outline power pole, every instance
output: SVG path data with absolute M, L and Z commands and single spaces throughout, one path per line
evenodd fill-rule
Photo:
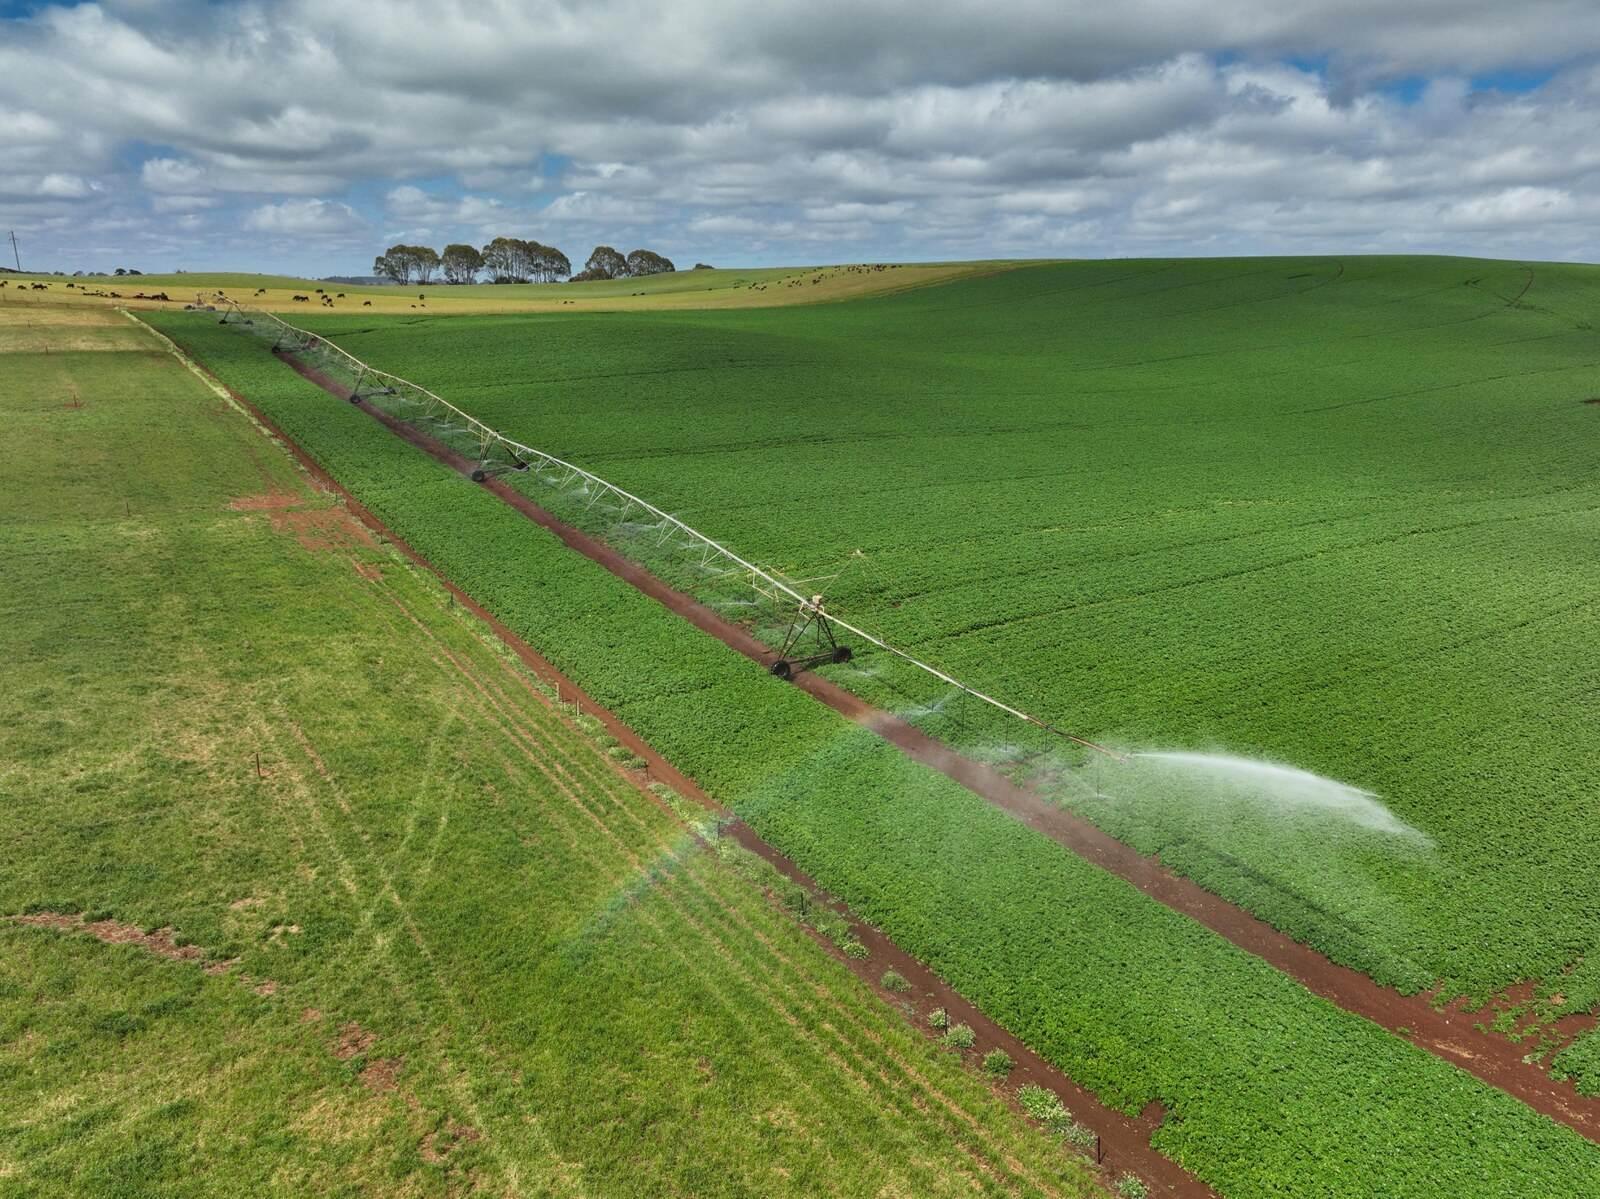
M 18 272 L 21 273 L 20 256 L 17 246 L 17 241 L 14 231 L 10 231 L 10 240 L 12 244 Z

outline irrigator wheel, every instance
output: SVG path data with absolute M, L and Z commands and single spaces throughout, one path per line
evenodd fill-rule
M 472 470 L 470 477 L 472 481 L 480 483 L 485 481 L 487 477 L 486 473 L 481 468 Z
M 832 656 L 832 661 L 837 664 L 841 664 L 851 661 L 853 657 L 853 652 L 849 646 L 845 645 L 839 645 L 834 650 Z
M 348 398 L 349 402 L 352 404 L 359 405 L 362 401 L 362 395 L 353 392 Z
M 787 681 L 792 677 L 792 667 L 788 660 L 780 660 L 770 666 L 770 673 L 780 679 Z

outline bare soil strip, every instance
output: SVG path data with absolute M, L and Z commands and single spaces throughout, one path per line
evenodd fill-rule
M 1152 898 L 1189 917 L 1286 974 L 1317 995 L 1380 1026 L 1521 1101 L 1542 1114 L 1600 1144 L 1600 1099 L 1581 1096 L 1570 1081 L 1556 1082 L 1537 1064 L 1523 1061 L 1526 1049 L 1502 1036 L 1476 1027 L 1486 1016 L 1451 1006 L 1436 1008 L 1425 994 L 1405 996 L 1329 959 L 1244 910 L 1167 869 L 1084 820 L 1017 785 L 989 767 L 962 756 L 924 732 L 815 674 L 803 671 L 793 682 L 809 694 L 1094 864 L 1127 881 Z M 774 651 L 691 596 L 681 593 L 603 542 L 563 522 L 505 483 L 490 478 L 482 486 L 566 543 L 725 644 L 766 667 L 777 659 Z M 366 412 L 404 440 L 466 476 L 476 465 L 419 429 L 364 404 Z M 343 401 L 350 391 L 314 368 L 286 354 L 281 356 L 295 371 Z M 663 780 L 704 801 L 703 792 L 674 770 Z M 769 846 L 759 851 L 796 877 L 799 871 Z M 503 638 L 514 636 L 474 605 Z M 1574 1034 L 1594 1021 L 1570 1021 Z
M 1055 1092 L 1077 1121 L 1099 1137 L 1098 1159 L 1110 1178 L 1129 1171 L 1180 1199 L 1218 1199 L 1216 1191 L 1150 1146 L 1150 1137 L 1165 1115 L 1155 1103 L 1133 1118 L 1111 1108 L 970 1003 L 933 971 L 853 913 L 782 854 L 705 793 L 695 781 L 681 771 L 471 597 L 366 508 L 323 467 L 248 400 L 185 355 L 185 361 L 209 382 L 223 389 L 248 415 L 292 453 L 318 486 L 340 497 L 354 518 L 435 577 L 536 675 L 558 689 L 558 694 L 602 721 L 609 732 L 648 764 L 641 773 L 625 772 L 652 802 L 660 802 L 647 785 L 657 780 L 726 820 L 721 831 L 813 893 L 852 923 L 869 952 L 868 959 L 851 959 L 815 930 L 803 925 L 814 940 L 891 1004 L 905 1006 L 908 996 L 885 990 L 880 980 L 885 970 L 895 970 L 912 985 L 909 993 L 928 1009 L 945 1007 L 951 1024 L 965 1023 L 975 1031 L 978 1050 L 1003 1049 L 1016 1062 L 1008 1081 L 1018 1087 L 1031 1082 Z M 384 422 L 426 452 L 469 474 L 473 465 L 398 422 Z M 494 485 L 498 495 L 518 503 L 519 510 L 559 532 L 566 527 L 510 489 Z M 349 391 L 285 354 L 283 361 L 342 400 Z M 641 571 L 641 576 L 662 589 L 660 581 Z M 925 1022 L 917 1022 L 924 1035 L 933 1035 Z
M 201 962 L 206 956 L 206 951 L 197 945 L 178 945 L 173 928 L 168 927 L 147 932 L 135 925 L 119 922 L 108 918 L 88 921 L 80 914 L 45 911 L 14 916 L 10 919 L 17 924 L 66 932 L 83 932 L 107 944 L 133 944 L 157 956 L 173 960 Z

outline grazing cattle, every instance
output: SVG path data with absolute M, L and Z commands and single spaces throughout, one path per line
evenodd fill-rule
M 371 300 L 363 301 L 363 307 L 371 307 L 371 302 Z
M 345 298 L 345 293 L 337 293 L 337 298 Z
M 317 294 L 324 294 L 324 289 L 320 288 L 315 289 Z
M 309 296 L 296 294 L 291 298 L 296 302 L 309 302 Z
M 0 279 L 0 288 L 4 288 L 8 285 L 6 281 Z

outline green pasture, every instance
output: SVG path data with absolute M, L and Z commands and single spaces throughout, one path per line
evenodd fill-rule
M 424 1195 L 1089 1195 L 1092 1171 L 1081 1157 L 1025 1123 L 995 1084 L 928 1040 L 851 975 L 761 891 L 746 863 L 697 848 L 682 824 L 621 773 L 609 754 L 426 575 L 366 536 L 264 436 L 142 329 L 116 315 L 0 318 L 0 415 L 19 446 L 0 488 L 0 950 L 0 1192 L 7 1196 Z M 15 919 L 53 911 L 123 935 L 170 928 L 172 954 Z

